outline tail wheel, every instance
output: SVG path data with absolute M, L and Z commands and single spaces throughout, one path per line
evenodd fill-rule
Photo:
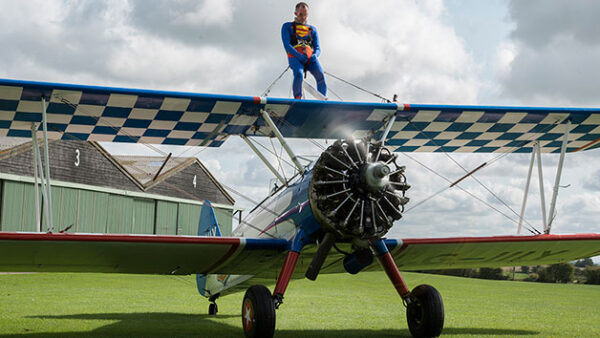
M 246 337 L 272 337 L 275 329 L 276 318 L 274 302 L 270 292 L 264 285 L 254 285 L 247 289 L 244 298 L 242 306 L 242 321 L 244 332 Z
M 211 315 L 217 315 L 218 311 L 218 307 L 216 303 L 211 303 L 210 305 L 209 303 L 209 307 L 208 314 Z
M 413 289 L 410 296 L 412 301 L 407 305 L 407 321 L 411 334 L 416 337 L 436 337 L 440 335 L 442 331 L 444 322 L 444 311 L 443 302 L 440 293 L 433 287 L 429 285 L 419 285 Z

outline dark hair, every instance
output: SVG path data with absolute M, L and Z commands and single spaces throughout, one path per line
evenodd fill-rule
M 297 3 L 295 7 L 295 11 L 297 11 L 302 7 L 310 8 L 308 7 L 310 6 L 306 3 L 304 2 L 300 2 L 298 3 Z

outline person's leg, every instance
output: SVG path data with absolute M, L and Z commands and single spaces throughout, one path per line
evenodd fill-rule
M 304 72 L 304 66 L 294 57 L 289 57 L 288 60 L 290 67 L 292 70 L 294 78 L 293 81 L 293 92 L 294 98 L 298 99 L 302 99 L 302 84 Z
M 317 90 L 324 96 L 326 96 L 327 91 L 327 87 L 324 75 L 324 72 L 317 58 L 315 61 L 311 61 L 308 66 L 307 70 L 313 75 L 316 81 L 317 85 Z

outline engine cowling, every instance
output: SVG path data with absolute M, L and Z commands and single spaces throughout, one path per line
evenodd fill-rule
M 406 182 L 405 167 L 396 163 L 397 154 L 393 154 L 385 147 L 378 143 L 372 144 L 365 140 L 353 139 L 336 141 L 323 152 L 315 164 L 309 188 L 309 199 L 314 214 L 321 225 L 328 231 L 336 233 L 338 237 L 366 239 L 375 237 L 379 238 L 386 234 L 396 220 L 400 219 L 404 210 L 404 205 L 410 200 L 404 195 L 410 187 Z

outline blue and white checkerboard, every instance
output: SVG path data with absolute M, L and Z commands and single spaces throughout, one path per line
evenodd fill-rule
M 539 141 L 543 152 L 559 152 L 567 120 L 571 121 L 568 151 L 585 150 L 600 147 L 600 109 L 509 107 L 415 105 L 317 101 L 200 94 L 32 82 L 0 79 L 0 136 L 25 137 L 30 138 L 32 121 L 41 131 L 41 97 L 47 97 L 48 136 L 52 139 L 72 139 L 119 142 L 136 142 L 158 144 L 220 146 L 230 134 L 268 135 L 272 132 L 260 116 L 260 108 L 270 113 L 284 136 L 303 138 L 343 138 L 349 136 L 380 135 L 385 126 L 384 120 L 396 113 L 396 119 L 386 143 L 397 151 L 414 152 L 531 152 L 533 141 Z

